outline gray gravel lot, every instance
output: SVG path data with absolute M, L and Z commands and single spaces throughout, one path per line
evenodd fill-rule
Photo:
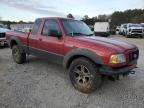
M 85 94 L 81 93 L 74 89 L 70 82 L 69 77 L 67 71 L 60 66 L 55 64 L 50 63 L 41 59 L 31 56 L 29 58 L 29 63 L 23 64 L 24 65 L 19 65 L 13 62 L 11 55 L 11 50 L 8 48 L 0 49 L 0 108 L 144 108 L 144 39 L 132 38 L 127 39 L 127 38 L 120 36 L 113 36 L 109 37 L 112 38 L 129 42 L 135 44 L 139 47 L 140 51 L 140 58 L 138 62 L 138 67 L 139 68 L 135 69 L 136 73 L 125 78 L 121 80 L 113 82 L 104 77 L 102 87 L 95 92 L 91 94 Z

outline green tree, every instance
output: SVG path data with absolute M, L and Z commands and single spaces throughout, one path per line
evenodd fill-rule
M 119 12 L 119 11 L 114 12 L 111 16 L 111 28 L 115 28 L 115 27 L 120 25 L 124 23 L 140 23 L 144 22 L 144 9 L 135 9 L 133 10 L 127 10 L 123 12 Z
M 67 15 L 67 18 L 71 18 L 74 19 L 73 15 L 70 13 Z
M 89 16 L 88 15 L 84 15 L 83 20 L 88 20 L 89 18 Z

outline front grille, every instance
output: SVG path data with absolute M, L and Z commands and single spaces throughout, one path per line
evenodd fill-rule
M 139 50 L 135 50 L 137 51 L 133 51 L 129 53 L 129 62 L 131 62 L 138 59 L 139 57 Z
M 0 38 L 4 38 L 5 37 L 5 33 L 0 33 Z
M 132 33 L 142 33 L 142 29 L 134 29 L 133 28 Z

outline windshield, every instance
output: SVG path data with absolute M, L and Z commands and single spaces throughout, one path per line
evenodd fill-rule
M 143 27 L 139 24 L 130 24 L 129 27 Z
M 84 22 L 70 19 L 61 19 L 64 29 L 67 35 L 72 36 L 89 36 L 93 35 L 93 33 L 90 29 Z

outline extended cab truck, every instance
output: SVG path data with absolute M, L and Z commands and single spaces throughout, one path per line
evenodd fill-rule
M 139 55 L 139 49 L 134 45 L 123 42 L 105 38 L 101 37 L 95 37 L 92 32 L 89 28 L 84 22 L 71 19 L 53 17 L 47 18 L 38 18 L 35 22 L 33 28 L 30 33 L 26 34 L 27 33 L 15 32 L 7 32 L 6 35 L 12 50 L 12 54 L 13 58 L 16 63 L 24 63 L 26 60 L 26 54 L 31 54 L 48 60 L 54 62 L 61 64 L 69 70 L 70 79 L 75 88 L 82 92 L 87 93 L 93 92 L 97 88 L 100 86 L 102 80 L 100 76 L 107 75 L 114 76 L 125 75 L 129 74 L 136 66 Z

